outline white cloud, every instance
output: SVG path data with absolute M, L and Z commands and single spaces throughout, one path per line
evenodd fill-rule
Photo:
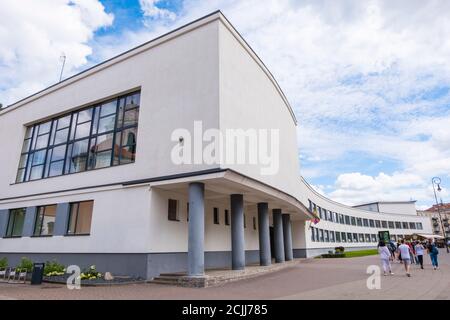
M 148 17 L 152 19 L 166 19 L 170 21 L 174 21 L 177 17 L 175 13 L 167 9 L 163 9 L 158 7 L 158 3 L 162 1 L 160 0 L 139 0 L 140 5 L 145 17 Z
M 42 0 L 38 1 L 30 0 L 17 1 L 13 0 L 1 0 L 0 5 L 0 11 L 2 15 L 0 22 L 0 81 L 0 100 L 4 105 L 12 103 L 49 85 L 58 81 L 61 66 L 60 55 L 64 52 L 67 57 L 65 75 L 69 74 L 86 64 L 87 58 L 92 52 L 89 42 L 97 29 L 111 25 L 113 20 L 113 16 L 104 12 L 104 8 L 98 0 Z

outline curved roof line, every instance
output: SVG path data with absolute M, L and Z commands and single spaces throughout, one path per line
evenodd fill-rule
M 181 26 L 164 34 L 146 42 L 106 60 L 84 70 L 61 81 L 53 84 L 35 93 L 21 99 L 1 109 L 0 110 L 0 115 L 5 111 L 15 107 L 19 107 L 24 104 L 32 101 L 27 101 L 34 98 L 37 99 L 39 95 L 44 95 L 52 91 L 69 84 L 72 81 L 76 81 L 82 76 L 91 71 L 93 72 L 100 71 L 101 67 L 106 67 L 106 63 L 115 63 L 115 61 L 122 57 L 126 59 L 130 57 L 123 57 L 129 54 L 134 55 L 133 52 L 141 48 L 145 51 L 153 47 L 143 48 L 158 41 L 164 42 L 164 39 L 178 32 L 183 34 L 182 30 L 199 23 L 195 28 L 202 26 L 202 22 L 208 23 L 219 18 L 230 31 L 251 55 L 269 78 L 281 96 L 289 111 L 295 124 L 297 124 L 297 120 L 294 112 L 283 91 L 274 77 L 267 67 L 247 42 L 220 10 L 216 10 L 216 11 Z M 139 51 L 134 54 L 140 53 Z M 209 20 L 208 18 L 213 18 Z

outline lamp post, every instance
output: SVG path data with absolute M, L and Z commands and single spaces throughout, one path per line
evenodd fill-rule
M 433 189 L 435 198 L 436 204 L 438 210 L 438 214 L 439 218 L 443 233 L 447 253 L 449 253 L 449 248 L 447 242 L 447 234 L 445 230 L 441 215 L 440 208 L 437 198 L 435 185 L 437 185 L 437 189 L 440 193 L 441 189 L 440 185 L 441 183 L 441 179 L 438 177 L 433 177 L 432 180 Z

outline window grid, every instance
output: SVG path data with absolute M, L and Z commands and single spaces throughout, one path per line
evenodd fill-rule
M 110 161 L 101 167 L 106 167 L 135 162 L 136 140 L 140 102 L 140 92 L 135 92 L 103 102 L 53 118 L 48 121 L 36 124 L 27 128 L 22 148 L 16 179 L 16 183 L 24 182 L 95 169 L 96 169 L 96 162 L 90 164 L 89 161 L 96 161 L 99 153 L 110 154 Z M 91 153 L 93 147 L 98 147 L 99 138 L 111 136 L 110 147 Z M 107 121 L 104 130 L 100 126 L 101 120 L 115 117 L 109 128 Z M 72 159 L 76 150 L 82 160 L 75 164 Z M 126 131 L 130 135 L 127 141 L 123 138 Z M 125 150 L 126 148 L 129 158 L 124 159 Z M 131 120 L 127 120 L 127 114 L 131 116 Z M 115 103 L 115 110 L 110 107 Z M 55 151 L 62 151 L 56 156 Z M 77 146 L 80 150 L 73 148 Z

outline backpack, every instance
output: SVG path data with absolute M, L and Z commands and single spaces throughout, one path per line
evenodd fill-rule
M 439 252 L 435 244 L 432 244 L 430 247 L 430 252 L 431 254 L 435 254 L 435 255 L 439 253 Z

